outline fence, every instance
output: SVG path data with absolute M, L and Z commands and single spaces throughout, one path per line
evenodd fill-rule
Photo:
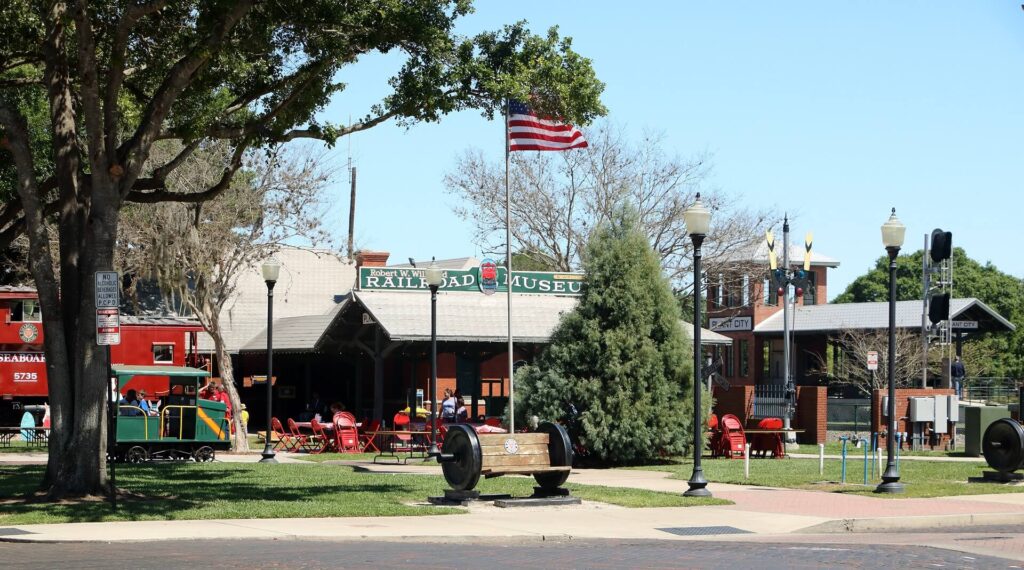
M 964 383 L 963 398 L 970 401 L 990 405 L 1002 405 L 1018 402 L 1020 382 L 1010 378 L 1002 377 L 966 377 Z
M 841 399 L 829 398 L 827 405 L 827 431 L 840 431 L 857 433 L 862 432 L 871 432 L 871 399 L 867 398 L 852 399 L 854 398 Z
M 753 401 L 753 411 L 751 417 L 753 419 L 761 419 L 769 417 L 782 418 L 786 416 L 789 408 L 789 401 L 786 395 L 786 390 L 784 385 L 780 384 L 761 384 L 755 386 Z

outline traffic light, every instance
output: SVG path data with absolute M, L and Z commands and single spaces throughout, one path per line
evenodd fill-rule
M 950 293 L 935 293 L 930 297 L 928 315 L 929 319 L 934 325 L 949 318 Z
M 931 244 L 930 255 L 933 262 L 939 262 L 950 258 L 952 251 L 952 232 L 944 231 L 937 228 L 931 233 Z

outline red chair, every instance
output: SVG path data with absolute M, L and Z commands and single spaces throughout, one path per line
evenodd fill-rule
M 771 433 L 767 434 L 755 434 L 751 441 L 751 453 L 752 457 L 766 457 L 769 452 L 773 458 L 783 458 L 785 454 L 785 448 L 783 442 L 782 434 L 778 433 Z M 778 418 L 763 418 L 758 425 L 758 429 L 773 430 L 782 429 L 783 425 L 783 421 Z
M 274 450 L 295 451 L 297 443 L 291 434 L 285 432 L 281 423 L 278 418 L 272 416 L 272 430 L 278 441 L 274 446 Z
M 298 452 L 299 450 L 309 451 L 312 447 L 309 436 L 302 434 L 295 422 L 293 418 L 288 418 L 287 422 L 290 433 L 294 443 L 292 451 Z
M 396 433 L 393 437 L 391 444 L 391 452 L 410 452 L 414 450 L 413 439 L 411 434 Z M 408 431 L 410 426 L 410 419 L 407 413 L 399 412 L 393 416 L 393 422 L 396 432 L 404 431 Z
M 343 453 L 356 453 L 360 452 L 360 437 L 353 414 L 343 413 L 336 414 L 334 424 L 335 434 L 334 443 L 336 451 Z
M 722 417 L 720 422 L 721 432 L 718 442 L 717 456 L 729 458 L 733 458 L 737 456 L 741 458 L 745 455 L 746 438 L 742 424 L 736 416 L 731 414 L 727 414 Z
M 320 423 L 314 418 L 310 420 L 310 424 L 313 435 L 308 438 L 309 444 L 309 453 L 314 454 L 318 454 L 333 448 L 333 439 L 329 437 Z
M 501 418 L 497 417 L 487 417 L 484 422 L 484 424 L 494 427 L 501 427 Z
M 359 433 L 360 449 L 363 452 L 375 451 L 379 453 L 380 449 L 376 444 L 376 433 L 380 428 L 381 420 L 371 420 L 369 421 L 364 421 L 363 431 Z

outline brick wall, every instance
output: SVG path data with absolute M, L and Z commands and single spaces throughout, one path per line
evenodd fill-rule
M 798 435 L 798 441 L 805 443 L 825 443 L 827 427 L 827 391 L 825 387 L 810 386 L 806 387 L 797 387 L 797 414 L 792 427 L 806 431 Z M 714 390 L 715 405 L 712 411 L 720 418 L 727 414 L 734 414 L 746 428 L 756 428 L 757 420 L 752 420 L 754 386 L 733 386 L 727 392 L 716 386 Z
M 909 417 L 910 413 L 910 397 L 926 397 L 940 395 L 952 395 L 956 392 L 951 389 L 919 389 L 897 389 L 895 400 L 895 415 L 897 419 L 897 432 L 907 433 L 909 439 L 910 429 Z M 884 397 L 888 395 L 888 390 L 874 390 L 872 401 L 872 431 L 880 433 L 884 432 L 886 428 L 882 407 Z M 946 434 L 938 434 L 939 438 L 932 447 L 942 448 L 948 443 L 951 431 L 948 427 Z M 880 437 L 879 447 L 885 448 L 887 439 Z M 925 440 L 927 444 L 932 444 L 933 439 L 928 436 Z
M 827 431 L 827 388 L 823 386 L 797 386 L 797 415 L 794 427 L 806 430 L 797 436 L 798 441 L 802 443 L 818 444 L 825 443 Z

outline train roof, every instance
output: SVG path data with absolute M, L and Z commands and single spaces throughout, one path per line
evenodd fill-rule
M 210 372 L 202 369 L 190 367 L 178 366 L 144 365 L 113 365 L 112 369 L 115 375 L 122 376 L 134 375 L 135 376 L 168 376 L 181 377 L 210 376 Z

